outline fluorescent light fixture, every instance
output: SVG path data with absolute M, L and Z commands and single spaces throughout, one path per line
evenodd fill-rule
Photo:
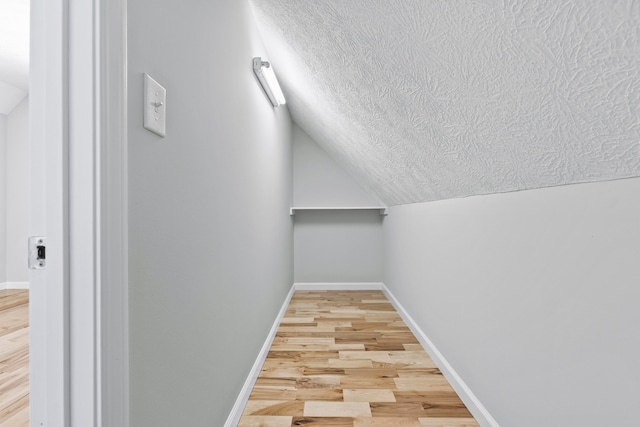
M 286 103 L 286 101 L 277 80 L 272 67 L 269 62 L 263 60 L 259 57 L 255 57 L 253 60 L 253 69 L 264 91 L 270 100 L 273 106 L 277 107 Z

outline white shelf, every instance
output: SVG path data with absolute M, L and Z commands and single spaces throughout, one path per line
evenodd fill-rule
M 357 206 L 359 207 L 290 207 L 290 215 L 293 216 L 296 214 L 296 211 L 364 211 L 379 210 L 380 215 L 387 216 L 387 207 L 381 206 L 367 206 L 363 207 Z

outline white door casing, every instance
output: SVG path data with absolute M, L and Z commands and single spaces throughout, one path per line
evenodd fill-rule
M 128 426 L 128 387 L 126 173 L 126 4 L 124 0 L 32 0 L 31 12 L 30 133 L 33 190 L 30 235 L 47 236 L 47 270 L 31 270 L 30 346 L 31 426 Z
M 30 142 L 32 182 L 30 235 L 47 237 L 47 270 L 30 270 L 30 410 L 31 426 L 69 426 L 68 337 L 68 242 L 66 236 L 68 229 L 67 193 L 68 185 L 66 165 L 68 146 L 66 76 L 66 19 L 66 5 L 64 1 L 33 0 L 31 7 L 30 112 Z

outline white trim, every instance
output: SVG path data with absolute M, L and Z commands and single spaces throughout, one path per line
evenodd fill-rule
M 19 289 L 28 290 L 29 288 L 29 282 L 3 282 L 5 283 L 0 283 L 0 290 L 6 290 L 10 289 L 19 290 Z
M 100 88 L 101 76 L 100 63 L 100 0 L 68 0 L 68 61 L 64 71 L 68 77 L 68 154 L 66 166 L 68 174 L 68 241 L 69 261 L 68 265 L 69 307 L 69 426 L 101 426 L 100 415 L 102 401 L 101 386 L 102 381 L 100 352 L 102 347 L 101 323 L 101 274 L 102 268 L 101 201 L 101 147 L 104 142 L 101 130 L 103 125 L 101 121 L 102 103 Z
M 383 290 L 384 284 L 379 282 L 342 282 L 338 283 L 328 282 L 300 282 L 293 285 L 295 290 Z
M 31 162 L 31 179 L 30 236 L 47 236 L 47 268 L 42 270 L 29 270 L 30 294 L 30 355 L 29 359 L 30 391 L 30 421 L 33 426 L 61 427 L 70 425 L 70 402 L 69 323 L 69 243 L 70 227 L 68 203 L 69 199 L 69 84 L 69 0 L 31 0 L 30 49 L 30 110 L 29 131 Z
M 382 283 L 382 290 L 389 300 L 435 363 L 481 426 L 499 427 L 499 425 L 451 365 L 404 308 L 386 286 Z
M 99 225 L 101 261 L 99 306 L 101 346 L 98 351 L 101 380 L 101 400 L 99 417 L 103 426 L 116 427 L 129 427 L 129 377 L 128 292 L 128 202 L 127 143 L 127 0 L 100 0 L 99 83 L 99 96 L 101 105 L 100 126 L 100 206 L 99 211 L 101 218 Z
M 240 418 L 248 400 L 254 385 L 259 375 L 275 336 L 280 323 L 284 315 L 295 290 L 295 285 L 291 287 L 266 339 L 250 372 L 232 409 L 225 423 L 224 427 L 235 427 L 239 422 Z

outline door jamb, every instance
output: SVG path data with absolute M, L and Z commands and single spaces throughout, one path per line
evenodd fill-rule
M 99 189 L 102 203 L 100 211 L 102 220 L 100 226 L 102 263 L 100 296 L 102 312 L 101 332 L 102 340 L 102 410 L 101 417 L 103 426 L 129 427 L 129 347 L 128 316 L 128 145 L 127 132 L 128 126 L 127 111 L 127 0 L 102 0 L 100 14 L 101 73 L 100 90 L 103 109 L 101 119 L 103 124 L 100 148 L 101 185 Z
M 127 165 L 126 0 L 32 0 L 31 147 L 45 154 L 33 168 L 40 168 L 36 184 L 46 188 L 45 193 L 32 207 L 31 234 L 47 236 L 47 269 L 43 273 L 31 271 L 32 284 L 42 287 L 33 306 L 42 320 L 32 332 L 31 393 L 31 425 L 55 427 L 78 426 L 128 426 L 128 292 Z

